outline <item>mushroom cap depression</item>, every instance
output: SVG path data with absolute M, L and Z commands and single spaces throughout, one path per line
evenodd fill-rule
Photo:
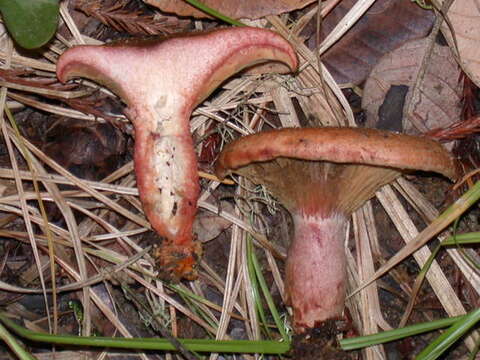
M 152 226 L 158 233 L 166 238 L 171 247 L 167 249 L 165 243 L 157 258 L 172 258 L 159 264 L 162 268 L 175 267 L 183 258 L 186 264 L 180 264 L 177 272 L 179 277 L 195 278 L 194 274 L 188 274 L 200 251 L 198 243 L 194 244 L 192 229 L 200 189 L 199 185 L 197 163 L 193 140 L 190 133 L 189 119 L 194 108 L 231 75 L 247 67 L 271 61 L 280 63 L 293 72 L 299 63 L 291 44 L 279 35 L 266 29 L 243 27 L 222 29 L 176 36 L 165 39 L 123 40 L 100 46 L 83 45 L 74 47 L 62 54 L 57 63 L 57 75 L 62 83 L 74 77 L 85 77 L 105 85 L 121 97 L 128 106 L 125 112 L 135 127 L 135 168 L 138 188 L 144 211 Z

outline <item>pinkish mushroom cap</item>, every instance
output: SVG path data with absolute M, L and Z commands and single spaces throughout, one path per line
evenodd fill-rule
M 135 126 L 135 167 L 140 197 L 147 217 L 155 230 L 169 241 L 159 252 L 159 265 L 173 270 L 177 277 L 194 278 L 193 266 L 200 247 L 193 241 L 192 226 L 196 212 L 199 189 L 196 157 L 189 127 L 189 120 L 192 110 L 227 78 L 246 67 L 269 61 L 275 61 L 285 64 L 292 72 L 297 66 L 296 54 L 290 44 L 279 35 L 268 30 L 244 27 L 240 28 L 231 28 L 171 38 L 164 40 L 127 40 L 101 46 L 77 46 L 66 51 L 57 61 L 57 77 L 63 82 L 74 77 L 86 77 L 105 85 L 121 97 L 128 106 L 126 113 Z
M 264 132 L 240 138 L 226 146 L 219 156 L 216 165 L 216 174 L 220 179 L 233 172 L 247 177 L 256 183 L 265 184 L 290 212 L 294 220 L 295 232 L 288 251 L 286 266 L 286 293 L 288 301 L 293 309 L 293 323 L 297 333 L 319 325 L 324 321 L 340 317 L 343 311 L 346 289 L 346 270 L 344 244 L 346 224 L 351 213 L 372 197 L 379 187 L 392 181 L 404 172 L 417 170 L 436 172 L 455 180 L 457 174 L 457 166 L 455 160 L 439 143 L 425 138 L 392 133 L 373 129 L 347 128 L 293 128 Z

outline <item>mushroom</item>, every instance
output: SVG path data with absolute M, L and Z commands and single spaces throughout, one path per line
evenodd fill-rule
M 195 278 L 195 262 L 201 250 L 192 233 L 192 226 L 196 211 L 199 192 L 196 155 L 189 127 L 189 119 L 194 108 L 227 78 L 246 67 L 269 61 L 276 61 L 293 71 L 297 66 L 297 57 L 291 45 L 278 34 L 264 29 L 243 27 L 225 29 L 179 36 L 160 41 L 156 39 L 126 40 L 100 46 L 80 45 L 67 50 L 57 61 L 57 76 L 63 83 L 74 77 L 86 77 L 104 85 L 119 95 L 128 106 L 125 113 L 135 126 L 135 154 L 134 158 L 137 184 L 144 211 L 153 228 L 168 241 L 155 251 L 158 267 L 164 274 L 167 269 L 174 278 Z
M 220 154 L 215 165 L 216 174 L 220 179 L 233 172 L 246 177 L 258 184 L 265 184 L 275 197 L 282 202 L 292 216 L 295 230 L 288 250 L 285 285 L 287 303 L 293 307 L 293 324 L 296 331 L 301 333 L 308 329 L 320 326 L 324 321 L 338 319 L 343 313 L 346 289 L 346 264 L 344 247 L 345 231 L 349 216 L 367 200 L 372 197 L 378 188 L 392 181 L 405 172 L 416 170 L 437 172 L 453 180 L 457 175 L 456 163 L 447 151 L 438 143 L 427 138 L 411 136 L 372 129 L 327 127 L 323 128 L 289 128 L 259 133 L 240 138 L 226 146 Z

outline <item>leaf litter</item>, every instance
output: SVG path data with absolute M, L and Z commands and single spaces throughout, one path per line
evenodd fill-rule
M 148 254 L 119 276 L 101 270 L 124 262 L 144 247 L 159 240 L 143 217 L 131 165 L 131 128 L 121 113 L 122 106 L 109 92 L 83 80 L 75 89 L 53 86 L 56 56 L 72 44 L 97 43 L 127 35 L 118 31 L 149 34 L 147 26 L 132 27 L 135 22 L 158 26 L 177 21 L 172 15 L 152 24 L 151 19 L 162 19 L 166 14 L 125 3 L 117 8 L 103 1 L 87 3 L 96 7 L 97 16 L 105 27 L 99 32 L 99 25 L 91 26 L 92 18 L 84 18 L 74 7 L 86 6 L 84 0 L 68 7 L 62 2 L 62 26 L 55 40 L 33 57 L 8 46 L 8 35 L 2 35 L 1 55 L 7 71 L 15 70 L 16 78 L 4 79 L 5 106 L 12 110 L 25 138 L 19 139 L 8 123 L 4 124 L 3 138 L 9 137 L 16 149 L 3 147 L 1 178 L 3 191 L 0 204 L 3 241 L 0 291 L 0 303 L 7 305 L 10 312 L 48 328 L 46 318 L 33 313 L 24 289 L 51 287 L 51 272 L 48 267 L 46 228 L 50 232 L 58 283 L 73 284 L 84 292 L 60 294 L 54 308 L 58 308 L 58 331 L 67 333 L 116 332 L 124 336 L 155 336 L 153 319 L 168 327 L 174 336 L 259 339 L 263 337 L 246 257 L 247 240 L 253 239 L 272 293 L 281 312 L 288 318 L 288 312 L 282 304 L 284 259 L 289 228 L 276 233 L 272 228 L 285 227 L 286 217 L 279 208 L 273 215 L 262 205 L 275 203 L 266 193 L 257 201 L 245 203 L 252 212 L 235 207 L 222 205 L 220 198 L 252 199 L 250 185 L 240 180 L 237 187 L 226 186 L 203 177 L 200 205 L 209 214 L 204 234 L 199 230 L 200 240 L 208 241 L 207 255 L 201 261 L 200 280 L 180 284 L 181 292 L 155 279 Z M 318 72 L 315 42 L 304 44 L 299 37 L 305 27 L 318 5 L 312 3 L 304 10 L 289 9 L 281 18 L 274 12 L 256 26 L 270 24 L 285 37 L 293 39 L 303 65 L 296 77 L 282 76 L 266 79 L 253 75 L 238 76 L 223 85 L 222 89 L 197 109 L 191 121 L 196 139 L 208 139 L 209 132 L 219 133 L 222 144 L 234 137 L 264 128 L 312 125 L 356 125 L 351 108 L 327 67 Z M 373 274 L 389 259 L 395 246 L 417 241 L 417 234 L 437 216 L 441 201 L 431 193 L 440 196 L 449 185 L 436 180 L 433 184 L 421 178 L 408 178 L 383 188 L 376 198 L 355 214 L 349 230 L 348 259 L 351 291 L 372 279 Z M 56 153 L 69 148 L 61 145 L 72 130 L 57 128 L 65 116 L 80 119 L 89 128 L 106 122 L 123 133 L 123 142 L 130 144 L 118 169 L 100 180 L 80 178 L 86 173 L 73 175 L 63 167 L 73 160 L 56 163 L 47 154 L 49 136 L 57 132 Z M 401 299 L 409 297 L 415 274 L 428 256 L 428 248 L 422 247 L 420 252 L 391 271 L 393 275 L 376 281 L 349 299 L 349 311 L 354 332 L 365 335 L 397 326 L 404 304 Z M 422 291 L 429 302 L 418 302 L 412 321 L 457 315 L 479 305 L 465 300 L 478 298 L 480 279 L 457 249 L 450 249 L 428 273 L 429 286 Z M 367 348 L 361 355 L 366 359 L 384 359 L 418 350 L 426 344 L 422 339 L 417 345 L 405 340 L 394 345 Z M 183 19 L 163 32 L 215 27 L 220 23 Z M 65 303 L 70 299 L 82 299 L 84 315 L 82 323 L 71 321 L 73 315 Z M 475 63 L 470 59 L 460 31 L 457 44 L 463 67 Z M 351 19 L 364 16 L 365 6 L 342 14 L 341 20 L 351 27 Z M 461 224 L 465 231 L 477 230 L 479 216 L 474 212 Z M 440 80 L 448 83 L 458 100 L 462 95 L 455 74 Z M 38 196 L 51 208 L 46 225 L 38 208 Z M 445 127 L 462 120 L 458 114 L 426 128 Z M 71 137 L 71 142 L 80 142 L 86 153 L 91 140 Z M 379 94 L 375 110 L 366 110 L 375 116 L 383 101 Z M 100 274 L 101 285 L 90 285 L 89 279 Z M 402 58 L 393 52 L 384 56 L 392 62 Z M 36 246 L 40 255 L 33 266 L 31 255 Z M 451 356 L 458 359 L 466 348 L 458 347 Z M 44 84 L 49 93 L 41 93 L 33 82 Z M 25 157 L 32 157 L 33 172 L 26 167 Z M 32 178 L 43 184 L 38 191 L 32 187 Z M 350 83 L 360 84 L 367 79 L 351 77 Z M 211 239 L 210 230 L 222 231 L 221 236 Z M 446 110 L 462 109 L 453 100 Z M 19 169 L 13 169 L 12 155 L 19 160 Z M 334 46 L 341 36 L 327 38 Z M 465 344 L 472 349 L 473 339 L 465 338 Z M 463 284 L 462 292 L 455 285 L 460 277 Z M 278 234 L 284 241 L 274 241 L 271 234 Z M 76 97 L 96 91 L 88 99 Z M 67 100 L 70 96 L 78 100 L 78 106 Z M 408 76 L 410 82 L 416 79 L 415 71 Z M 391 245 L 380 242 L 380 238 L 390 239 Z M 369 78 L 364 89 L 364 102 L 366 97 Z M 423 78 L 427 86 L 433 87 L 429 79 Z M 479 256 L 471 249 L 467 249 L 474 258 Z M 424 115 L 425 120 L 432 120 L 433 115 Z M 207 162 L 202 170 L 211 171 Z M 453 42 L 446 34 L 451 50 Z M 452 100 L 453 94 L 440 101 Z M 477 126 L 465 133 L 470 136 Z M 382 226 L 382 215 L 388 225 Z M 389 85 L 381 87 L 385 94 Z M 134 293 L 122 289 L 135 288 Z M 140 354 L 145 359 L 152 355 Z M 452 70 L 455 64 L 448 60 Z

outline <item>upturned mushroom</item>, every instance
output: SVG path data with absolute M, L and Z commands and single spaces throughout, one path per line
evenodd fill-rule
M 146 215 L 154 229 L 168 241 L 156 251 L 158 268 L 164 272 L 169 270 L 174 278 L 195 278 L 194 266 L 200 250 L 192 232 L 192 226 L 196 211 L 199 192 L 196 155 L 189 127 L 189 119 L 194 108 L 226 79 L 235 73 L 249 66 L 269 61 L 282 63 L 292 71 L 297 68 L 297 57 L 291 45 L 278 34 L 264 29 L 241 27 L 178 36 L 164 40 L 126 40 L 100 46 L 76 46 L 66 51 L 57 61 L 57 76 L 63 83 L 74 77 L 86 77 L 106 86 L 119 95 L 128 106 L 125 113 L 135 126 L 135 168 L 140 198 Z
M 373 196 L 378 188 L 392 181 L 403 173 L 417 170 L 439 173 L 451 179 L 457 177 L 456 162 L 438 142 L 424 138 L 371 129 L 333 128 L 291 128 L 259 133 L 240 138 L 226 146 L 220 154 L 216 164 L 216 174 L 220 179 L 233 172 L 246 177 L 258 184 L 264 184 L 292 215 L 295 229 L 288 251 L 286 263 L 286 297 L 293 310 L 293 326 L 298 333 L 319 326 L 325 321 L 341 317 L 344 307 L 346 288 L 346 265 L 344 243 L 346 226 L 350 214 Z

